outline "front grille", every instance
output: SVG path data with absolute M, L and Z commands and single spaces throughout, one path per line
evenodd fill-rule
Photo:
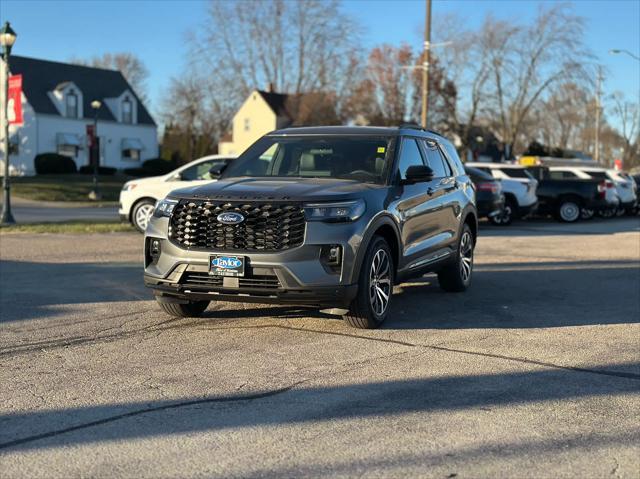
M 180 280 L 180 284 L 195 288 L 202 287 L 223 288 L 223 277 L 211 275 L 205 272 L 185 272 Z M 239 282 L 239 288 L 267 290 L 276 290 L 282 288 L 277 276 L 270 275 L 254 275 L 251 277 L 242 277 L 238 278 Z
M 193 249 L 262 251 L 281 251 L 299 246 L 303 243 L 306 223 L 303 210 L 300 204 L 282 203 L 244 203 L 218 202 L 206 200 L 182 200 L 175 206 L 170 219 L 169 236 L 172 241 L 180 246 Z M 223 224 L 217 221 L 218 214 L 232 212 L 241 214 L 245 219 L 240 224 Z

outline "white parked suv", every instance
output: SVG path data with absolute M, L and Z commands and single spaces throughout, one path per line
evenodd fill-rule
M 465 164 L 481 170 L 492 175 L 495 179 L 500 180 L 505 198 L 505 204 L 502 215 L 497 215 L 490 218 L 491 222 L 497 225 L 506 225 L 511 223 L 514 219 L 526 217 L 536 210 L 538 202 L 538 198 L 536 193 L 538 182 L 523 166 L 501 163 L 479 162 L 470 162 Z
M 613 184 L 613 188 L 607 188 L 606 195 L 607 201 L 612 204 L 612 208 L 601 212 L 600 214 L 605 217 L 609 217 L 615 214 L 622 215 L 626 212 L 632 212 L 637 200 L 636 190 L 633 181 L 621 175 L 615 169 L 607 169 L 599 167 L 551 167 L 549 172 L 562 172 L 564 178 L 588 179 L 592 179 L 608 181 Z M 582 215 L 583 219 L 588 219 L 592 217 L 594 212 L 590 210 L 583 210 Z
M 131 222 L 139 231 L 144 232 L 150 217 L 154 210 L 157 201 L 165 198 L 170 191 L 188 186 L 196 186 L 216 180 L 210 173 L 210 169 L 220 170 L 235 157 L 219 155 L 210 155 L 193 161 L 176 169 L 166 175 L 131 180 L 124 184 L 120 194 L 119 212 L 121 220 Z

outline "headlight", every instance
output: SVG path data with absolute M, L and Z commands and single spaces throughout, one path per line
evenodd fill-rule
M 135 183 L 125 183 L 123 186 L 122 191 L 125 192 L 130 191 L 137 187 L 137 184 Z
M 169 217 L 171 214 L 174 208 L 177 204 L 178 200 L 166 198 L 157 203 L 156 207 L 154 211 L 153 216 L 157 218 L 164 217 Z
M 354 221 L 362 216 L 366 209 L 366 205 L 364 200 L 360 199 L 361 200 L 343 202 L 329 203 L 323 203 L 305 204 L 304 208 L 306 219 L 310 221 L 341 222 L 350 221 Z

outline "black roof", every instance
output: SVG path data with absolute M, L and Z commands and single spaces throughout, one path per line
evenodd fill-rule
M 83 116 L 87 119 L 93 119 L 93 111 L 89 105 L 94 99 L 102 100 L 119 96 L 126 90 L 130 90 L 137 99 L 137 112 L 138 124 L 157 125 L 131 86 L 119 71 L 37 59 L 12 55 L 10 59 L 10 69 L 12 74 L 23 74 L 23 91 L 29 103 L 37 113 L 56 115 L 61 115 L 49 97 L 48 92 L 54 91 L 57 87 L 71 81 L 81 90 L 83 99 Z M 98 118 L 102 120 L 116 121 L 108 107 L 101 107 L 98 113 Z
M 370 135 L 398 136 L 403 135 L 421 136 L 427 138 L 447 139 L 435 132 L 418 128 L 402 126 L 398 127 L 378 126 L 314 126 L 312 127 L 291 127 L 273 131 L 268 135 Z
M 286 102 L 289 95 L 263 91 L 261 90 L 256 90 L 261 96 L 268 104 L 277 116 L 291 117 L 286 108 Z

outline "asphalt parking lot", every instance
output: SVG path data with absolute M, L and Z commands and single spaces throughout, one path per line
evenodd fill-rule
M 518 223 L 510 228 L 483 227 L 477 250 L 474 284 L 466 294 L 443 294 L 431 276 L 397 287 L 389 320 L 381 330 L 359 331 L 330 316 L 299 308 L 227 303 L 212 305 L 203 319 L 178 320 L 162 315 L 141 283 L 141 236 L 135 233 L 100 235 L 1 235 L 0 292 L 0 476 L 5 477 L 302 477 L 306 476 L 425 477 L 640 477 L 640 221 L 631 218 L 565 225 L 551 222 Z

